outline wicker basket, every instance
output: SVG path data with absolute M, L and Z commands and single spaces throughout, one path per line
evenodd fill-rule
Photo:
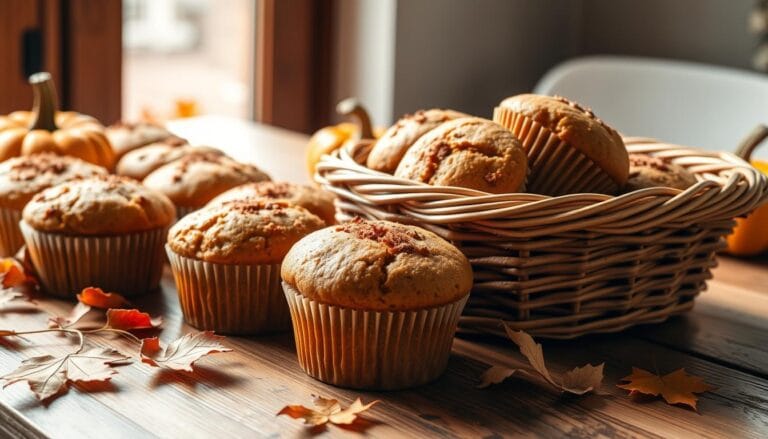
M 734 217 L 748 213 L 768 198 L 768 182 L 763 174 L 732 154 L 706 152 L 643 140 L 627 146 L 631 152 L 646 153 L 688 168 L 700 181 L 686 191 L 667 188 L 645 189 L 619 196 L 583 193 L 552 197 L 526 193 L 490 194 L 465 188 L 432 186 L 374 171 L 362 166 L 366 153 L 354 144 L 322 159 L 317 169 L 316 180 L 339 197 L 337 202 L 339 221 L 356 215 L 419 225 L 455 243 L 471 259 L 476 282 L 460 323 L 460 332 L 504 334 L 500 321 L 540 337 L 571 338 L 590 333 L 619 331 L 636 324 L 658 322 L 692 308 L 695 296 L 704 289 L 716 262 L 716 252 L 725 246 L 723 237 L 732 231 Z

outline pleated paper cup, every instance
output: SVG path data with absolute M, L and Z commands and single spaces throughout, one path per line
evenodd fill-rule
M 74 298 L 84 287 L 95 286 L 107 291 L 114 291 L 128 297 L 144 294 L 158 287 L 164 264 L 163 245 L 166 239 L 167 227 L 142 232 L 110 236 L 74 236 L 38 231 L 22 220 L 19 224 L 27 247 L 27 251 L 44 290 L 49 294 L 61 297 Z
M 203 206 L 196 207 L 182 206 L 176 205 L 177 219 L 178 220 L 179 220 L 188 214 L 193 212 L 201 208 Z
M 0 257 L 9 257 L 15 255 L 18 250 L 24 245 L 24 240 L 19 227 L 19 223 L 21 219 L 21 211 L 7 208 L 0 208 Z
M 166 244 L 166 249 L 176 284 L 184 317 L 189 324 L 201 330 L 209 330 L 225 334 L 251 335 L 284 331 L 290 329 L 290 314 L 280 286 L 280 264 L 242 265 L 211 263 L 183 256 L 174 252 Z
M 527 154 L 529 168 L 527 190 L 533 193 L 556 196 L 572 193 L 616 193 L 619 188 L 618 184 L 592 160 L 576 148 L 563 141 L 553 132 L 532 119 L 509 109 L 497 106 L 494 111 L 494 121 L 508 129 L 520 140 Z
M 408 311 L 365 311 L 323 304 L 303 296 L 283 281 L 283 288 L 291 313 L 299 364 L 307 374 L 323 382 L 342 387 L 373 390 L 391 390 L 415 387 L 437 379 L 446 369 L 458 320 L 468 296 L 449 304 L 428 309 Z

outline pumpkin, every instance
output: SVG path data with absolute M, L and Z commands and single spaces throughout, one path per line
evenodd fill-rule
M 338 103 L 336 110 L 340 115 L 354 118 L 356 123 L 345 122 L 335 125 L 322 128 L 313 134 L 309 141 L 306 154 L 307 166 L 310 178 L 314 177 L 316 166 L 322 155 L 331 153 L 349 141 L 357 141 L 363 139 L 373 139 L 378 137 L 383 133 L 382 129 L 373 130 L 368 112 L 355 98 L 348 98 Z
M 29 79 L 34 95 L 33 111 L 17 111 L 0 117 L 0 161 L 17 156 L 45 152 L 76 157 L 91 163 L 112 169 L 115 161 L 115 155 L 104 131 L 104 127 L 93 117 L 70 111 L 56 111 L 56 92 L 50 73 L 43 72 L 32 75 Z
M 745 218 L 736 218 L 736 226 L 732 234 L 727 237 L 728 253 L 739 256 L 747 256 L 756 255 L 768 251 L 768 203 L 757 208 Z M 737 151 L 737 155 L 749 162 L 764 174 L 768 174 L 768 162 L 754 160 L 750 160 L 753 151 L 764 139 L 768 138 L 768 127 L 761 125 L 750 134 Z

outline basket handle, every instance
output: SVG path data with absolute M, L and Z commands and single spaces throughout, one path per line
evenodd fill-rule
M 768 136 L 768 126 L 763 124 L 759 124 L 743 139 L 736 150 L 736 155 L 748 162 L 750 161 L 753 152 Z

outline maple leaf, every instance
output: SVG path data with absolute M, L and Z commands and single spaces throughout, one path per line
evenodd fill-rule
M 172 342 L 163 349 L 158 338 L 156 337 L 142 339 L 140 350 L 142 362 L 154 366 L 172 370 L 192 372 L 194 363 L 201 358 L 209 354 L 227 352 L 232 351 L 218 342 L 225 337 L 215 335 L 211 330 L 206 332 L 190 333 Z
M 630 391 L 630 395 L 638 393 L 662 397 L 669 404 L 684 404 L 697 411 L 697 398 L 695 394 L 709 391 L 715 388 L 704 382 L 700 377 L 687 374 L 683 368 L 674 371 L 663 376 L 657 375 L 640 368 L 633 367 L 631 374 L 621 379 L 620 382 L 628 382 L 624 384 L 619 384 L 618 387 Z
M 105 327 L 108 328 L 123 330 L 150 329 L 159 327 L 162 323 L 162 318 L 158 317 L 153 320 L 148 313 L 141 312 L 136 309 L 108 309 L 106 313 L 107 319 Z
M 121 295 L 117 293 L 106 293 L 101 288 L 93 287 L 86 287 L 77 296 L 78 301 L 82 303 L 93 307 L 102 309 L 119 308 L 129 305 L 129 302 Z
M 67 316 L 54 316 L 49 318 L 49 328 L 66 328 L 75 324 L 87 314 L 91 310 L 91 306 L 78 302 L 72 309 Z
M 359 414 L 366 411 L 380 401 L 376 400 L 364 405 L 358 397 L 347 409 L 342 409 L 340 403 L 335 399 L 331 399 L 315 396 L 313 401 L 316 408 L 312 409 L 306 407 L 302 405 L 288 405 L 279 411 L 277 415 L 286 415 L 296 419 L 302 419 L 306 424 L 314 427 L 324 425 L 328 423 L 339 425 L 349 425 L 355 422 L 358 418 Z
M 481 375 L 479 387 L 481 388 L 500 383 L 515 374 L 538 375 L 551 385 L 561 391 L 578 395 L 582 395 L 598 389 L 602 381 L 604 364 L 594 366 L 590 364 L 575 368 L 564 373 L 560 379 L 553 378 L 546 365 L 541 344 L 536 343 L 532 337 L 523 331 L 514 331 L 505 324 L 505 329 L 508 336 L 519 348 L 521 353 L 528 361 L 532 368 L 512 368 L 504 366 L 492 366 Z
M 57 357 L 48 355 L 33 357 L 23 360 L 20 366 L 15 370 L 1 377 L 5 382 L 4 387 L 20 381 L 26 381 L 32 391 L 40 401 L 44 401 L 64 391 L 69 382 L 89 382 L 109 380 L 116 371 L 110 366 L 116 363 L 125 361 L 129 358 L 115 350 L 107 348 L 92 348 L 82 352 L 77 352 Z

